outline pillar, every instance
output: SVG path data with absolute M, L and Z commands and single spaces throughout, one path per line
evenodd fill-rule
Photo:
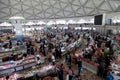
M 23 37 L 22 25 L 21 20 L 12 20 L 12 23 L 14 27 L 15 33 L 15 38 L 18 40 L 22 40 L 24 36 Z

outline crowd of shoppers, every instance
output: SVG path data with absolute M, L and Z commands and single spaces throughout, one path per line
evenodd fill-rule
M 55 65 L 57 60 L 63 59 L 62 58 L 62 50 L 61 52 L 62 47 L 66 47 L 65 46 L 63 43 L 65 42 L 67 47 L 69 44 L 74 42 L 80 38 L 80 33 L 82 32 L 75 30 L 77 31 L 65 30 L 54 30 L 50 29 L 50 30 L 44 32 L 40 38 L 38 39 L 32 40 L 34 39 L 28 39 L 25 41 L 21 41 L 18 43 L 26 43 L 27 53 L 23 53 L 25 54 L 22 56 L 30 55 L 34 55 L 36 56 L 36 60 L 38 65 L 41 65 L 41 57 L 46 57 L 48 62 L 52 62 L 53 65 Z M 96 33 L 88 33 L 90 32 L 82 34 L 84 39 L 85 39 L 85 47 L 82 51 L 82 57 L 93 61 L 98 64 L 99 64 L 98 69 L 97 75 L 101 77 L 106 78 L 108 80 L 113 80 L 113 76 L 111 74 L 111 69 L 109 68 L 111 65 L 111 63 L 114 59 L 115 61 L 114 52 L 114 45 L 110 37 L 111 36 L 107 36 Z M 72 68 L 72 56 L 70 51 L 69 50 L 65 56 L 65 60 L 68 68 L 68 76 L 69 80 L 81 80 L 80 75 L 81 77 L 81 72 L 83 68 L 82 64 L 82 60 L 81 58 L 77 60 L 77 76 Z M 58 68 L 57 72 L 59 80 L 64 80 L 64 69 L 63 65 L 65 64 L 61 64 Z M 13 41 L 9 40 L 9 48 L 13 47 L 12 46 L 12 42 Z M 10 57 L 10 60 L 15 60 L 14 56 L 12 54 Z M 17 43 L 16 45 L 21 45 Z
M 86 45 L 84 50 L 83 51 L 83 55 L 82 55 L 83 57 L 93 61 L 98 64 L 98 70 L 97 75 L 101 77 L 106 78 L 108 80 L 113 80 L 113 75 L 112 77 L 111 72 L 112 70 L 110 69 L 111 63 L 111 62 L 115 60 L 114 53 L 114 42 L 113 44 L 112 40 L 110 36 L 103 35 L 96 33 L 87 33 L 86 37 L 84 37 L 86 40 Z

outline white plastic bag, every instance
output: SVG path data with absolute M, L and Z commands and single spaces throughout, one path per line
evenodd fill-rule
M 69 80 L 69 75 L 67 73 L 66 80 Z

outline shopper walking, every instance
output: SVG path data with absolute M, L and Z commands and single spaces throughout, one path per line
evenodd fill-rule
M 78 68 L 78 75 L 79 77 L 82 69 L 82 60 L 80 58 L 77 62 Z
M 68 65 L 71 65 L 71 61 L 72 61 L 70 53 L 68 53 L 67 57 L 66 55 L 66 60 Z
M 59 80 L 64 80 L 63 77 L 63 70 L 61 65 L 58 69 L 58 74 Z
M 107 75 L 107 80 L 113 80 L 114 79 L 112 75 L 111 75 L 109 71 Z
M 51 57 L 53 65 L 55 65 L 55 58 L 53 54 Z
M 71 66 L 69 66 L 68 74 L 69 78 L 69 80 L 72 80 L 73 74 L 73 69 L 72 71 Z

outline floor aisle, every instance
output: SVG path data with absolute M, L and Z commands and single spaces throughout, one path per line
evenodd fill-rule
M 83 69 L 82 74 L 81 72 L 81 76 L 82 80 L 105 80 L 103 78 L 99 77 L 95 74 L 91 72 L 86 69 Z M 77 73 L 77 65 L 73 64 L 72 63 L 72 68 L 74 71 L 76 75 Z M 84 47 L 85 40 L 84 39 L 83 43 L 79 49 L 78 48 L 76 52 L 79 50 L 79 51 L 83 51 L 82 50 Z M 62 59 L 61 60 L 60 62 L 63 63 L 64 58 Z M 64 64 L 67 66 L 67 64 L 65 62 Z

